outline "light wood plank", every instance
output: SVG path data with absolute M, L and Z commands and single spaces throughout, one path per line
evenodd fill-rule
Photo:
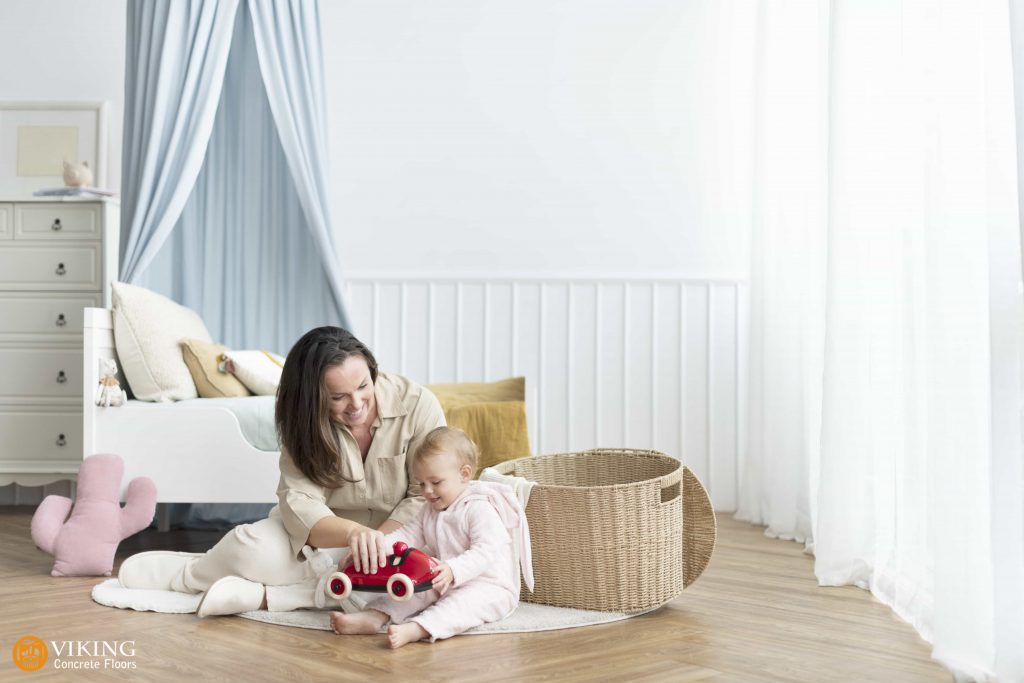
M 60 672 L 49 666 L 31 675 L 33 680 L 109 680 L 115 678 L 137 681 L 198 680 L 361 680 L 581 682 L 590 681 L 712 681 L 716 683 L 747 681 L 900 681 L 904 683 L 951 680 L 949 675 L 929 658 L 929 647 L 904 623 L 864 591 L 854 588 L 820 588 L 812 578 L 812 562 L 796 544 L 765 538 L 759 528 L 720 518 L 718 547 L 705 574 L 679 598 L 654 613 L 608 625 L 541 633 L 458 637 L 434 644 L 415 644 L 391 652 L 379 636 L 338 637 L 325 632 L 280 627 L 236 618 L 197 619 L 192 615 L 171 615 L 115 610 L 92 603 L 88 594 L 98 578 L 53 578 L 48 575 L 52 560 L 32 545 L 29 534 L 30 509 L 0 507 L 0 680 L 19 675 L 8 654 L 16 638 L 30 634 L 49 640 L 135 640 L 137 668 L 130 672 Z M 119 559 L 139 550 L 163 547 L 195 551 L 207 548 L 219 538 L 220 532 L 172 532 L 161 535 L 150 529 L 122 543 Z

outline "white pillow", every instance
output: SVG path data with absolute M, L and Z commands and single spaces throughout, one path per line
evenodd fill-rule
M 225 351 L 224 369 L 232 374 L 255 395 L 275 395 L 280 381 L 283 366 L 285 358 L 270 352 L 258 350 Z
M 166 401 L 198 398 L 197 389 L 182 356 L 180 345 L 181 339 L 192 338 L 213 342 L 201 318 L 193 311 L 161 295 L 141 287 L 115 282 L 112 286 L 114 336 L 117 353 L 126 379 L 136 399 L 150 401 Z

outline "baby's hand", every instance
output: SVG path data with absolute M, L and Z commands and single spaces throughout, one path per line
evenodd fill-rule
M 432 581 L 432 588 L 436 590 L 443 595 L 447 590 L 455 578 L 452 571 L 447 563 L 442 563 L 437 566 L 438 574 Z

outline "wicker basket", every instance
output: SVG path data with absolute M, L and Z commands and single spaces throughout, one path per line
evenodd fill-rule
M 672 600 L 704 570 L 714 544 L 714 515 L 702 486 L 677 459 L 655 451 L 602 449 L 583 452 L 527 457 L 495 465 L 499 472 L 536 481 L 526 511 L 530 529 L 536 592 L 522 591 L 524 601 L 581 609 L 632 612 L 647 610 Z M 684 552 L 684 503 L 689 487 L 697 504 L 694 520 L 701 528 L 695 553 Z

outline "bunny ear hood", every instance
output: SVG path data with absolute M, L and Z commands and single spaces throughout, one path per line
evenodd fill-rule
M 498 513 L 507 529 L 514 529 L 519 527 L 521 523 L 525 523 L 525 514 L 520 521 L 522 509 L 510 487 L 498 484 L 478 481 L 474 480 L 470 482 L 468 489 L 458 500 L 460 504 L 466 501 L 483 499 L 488 501 Z
M 513 540 L 513 546 L 518 557 L 523 579 L 528 589 L 532 592 L 534 587 L 534 579 L 532 569 L 532 555 L 528 522 L 524 511 L 511 487 L 491 482 L 471 481 L 467 490 L 455 503 L 460 505 L 471 500 L 486 500 L 497 512 Z

